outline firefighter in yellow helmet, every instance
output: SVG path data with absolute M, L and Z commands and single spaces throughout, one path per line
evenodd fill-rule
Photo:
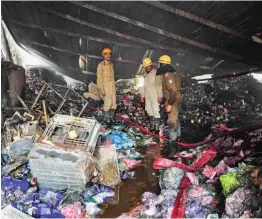
M 144 81 L 144 85 L 142 89 L 141 97 L 143 98 L 141 100 L 143 103 L 145 98 L 145 109 L 147 112 L 150 118 L 150 130 L 158 131 L 159 130 L 160 120 L 160 116 L 159 112 L 160 110 L 159 105 L 162 101 L 163 94 L 162 91 L 162 85 L 161 76 L 156 76 L 156 70 L 152 65 L 152 60 L 149 58 L 145 58 L 143 61 L 143 66 L 145 69 Z
M 162 75 L 162 87 L 164 96 L 166 100 L 166 111 L 168 114 L 168 119 L 167 123 L 169 127 L 169 139 L 171 142 L 176 140 L 177 138 L 181 136 L 181 129 L 179 119 L 179 113 L 182 102 L 182 97 L 180 92 L 181 86 L 181 81 L 180 76 L 176 73 L 175 69 L 171 66 L 171 58 L 167 55 L 162 55 L 159 59 L 158 63 L 160 63 L 159 67 L 157 70 L 157 75 Z
M 115 81 L 113 65 L 111 61 L 111 59 L 112 51 L 108 48 L 104 48 L 102 52 L 102 53 L 104 60 L 98 64 L 97 71 L 97 85 L 100 90 L 101 96 L 103 97 L 104 103 L 104 120 L 105 122 L 109 122 L 114 119 L 114 113 L 117 106 L 116 103 L 116 94 Z

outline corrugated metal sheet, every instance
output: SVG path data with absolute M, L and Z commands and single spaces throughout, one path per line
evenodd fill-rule
M 87 75 L 80 72 L 78 61 L 80 55 L 86 56 L 88 60 L 88 71 L 95 72 L 101 55 L 102 48 L 111 47 L 113 51 L 116 75 L 123 78 L 130 77 L 138 72 L 141 61 L 148 50 L 152 50 L 152 58 L 156 62 L 159 56 L 165 53 L 172 57 L 174 67 L 180 72 L 185 73 L 196 74 L 217 72 L 244 69 L 262 65 L 262 45 L 251 40 L 251 36 L 261 31 L 262 25 L 261 13 L 258 12 L 262 2 L 160 2 L 160 4 L 152 4 L 145 2 L 93 2 L 2 2 L 2 15 L 4 20 L 16 39 L 27 47 L 36 50 L 70 72 L 74 69 L 76 71 L 71 73 L 72 77 L 77 74 L 84 79 Z M 204 70 L 198 66 L 206 66 Z

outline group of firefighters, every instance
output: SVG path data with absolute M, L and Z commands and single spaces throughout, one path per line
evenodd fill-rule
M 157 131 L 160 125 L 160 109 L 159 105 L 162 101 L 164 96 L 166 101 L 165 106 L 166 111 L 168 114 L 168 121 L 167 121 L 169 133 L 169 139 L 171 142 L 176 140 L 181 134 L 181 128 L 179 120 L 179 112 L 182 101 L 182 96 L 180 92 L 181 86 L 181 81 L 179 76 L 171 65 L 171 58 L 167 55 L 163 55 L 158 59 L 159 66 L 156 70 L 153 66 L 153 61 L 149 58 L 145 58 L 143 61 L 143 67 L 145 68 L 144 83 L 141 94 L 141 101 L 145 103 L 145 108 L 150 118 L 150 129 Z M 104 121 L 109 122 L 114 119 L 114 114 L 117 107 L 116 100 L 116 92 L 114 70 L 111 60 L 112 52 L 108 47 L 102 50 L 103 60 L 98 64 L 97 71 L 97 86 L 93 83 L 89 83 L 89 92 L 84 94 L 85 99 L 94 96 L 98 100 L 103 99 L 104 103 Z

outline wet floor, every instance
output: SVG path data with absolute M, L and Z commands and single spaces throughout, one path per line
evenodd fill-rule
M 133 208 L 140 204 L 141 204 L 141 197 L 143 193 L 147 191 L 149 192 L 160 193 L 159 183 L 158 185 L 159 172 L 158 170 L 154 170 L 152 166 L 155 159 L 161 157 L 172 157 L 176 151 L 174 146 L 168 147 L 162 142 L 157 144 L 148 146 L 143 146 L 142 148 L 138 148 L 138 151 L 144 154 L 143 162 L 144 166 L 135 169 L 135 176 L 131 179 L 123 180 L 120 188 L 118 194 L 118 204 L 114 205 L 108 205 L 103 215 L 100 216 L 103 218 L 114 218 L 128 212 Z M 203 140 L 205 136 L 207 136 L 210 130 L 201 130 L 201 132 L 197 132 L 200 130 L 195 130 L 191 127 L 187 132 L 185 128 L 185 132 L 182 141 L 189 142 L 197 142 Z M 159 142 L 158 139 L 154 139 L 154 140 Z
M 159 176 L 158 170 L 154 170 L 152 166 L 155 158 L 159 157 L 162 151 L 161 145 L 157 144 L 152 146 L 147 146 L 145 156 L 143 160 L 144 166 L 135 169 L 135 174 L 134 178 L 125 180 L 124 179 L 122 185 L 119 190 L 119 203 L 115 205 L 109 205 L 105 212 L 101 217 L 106 218 L 114 218 L 120 216 L 121 214 L 129 212 L 133 208 L 140 204 L 142 194 L 147 191 L 157 193 L 159 192 L 158 178 Z

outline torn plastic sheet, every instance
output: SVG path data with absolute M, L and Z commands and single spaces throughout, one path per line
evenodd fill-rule
M 19 140 L 14 142 L 10 145 L 9 150 L 9 154 L 10 156 L 16 158 L 14 157 L 24 156 L 22 155 L 27 155 L 30 151 L 32 147 L 33 143 L 31 140 L 25 139 L 21 139 Z

